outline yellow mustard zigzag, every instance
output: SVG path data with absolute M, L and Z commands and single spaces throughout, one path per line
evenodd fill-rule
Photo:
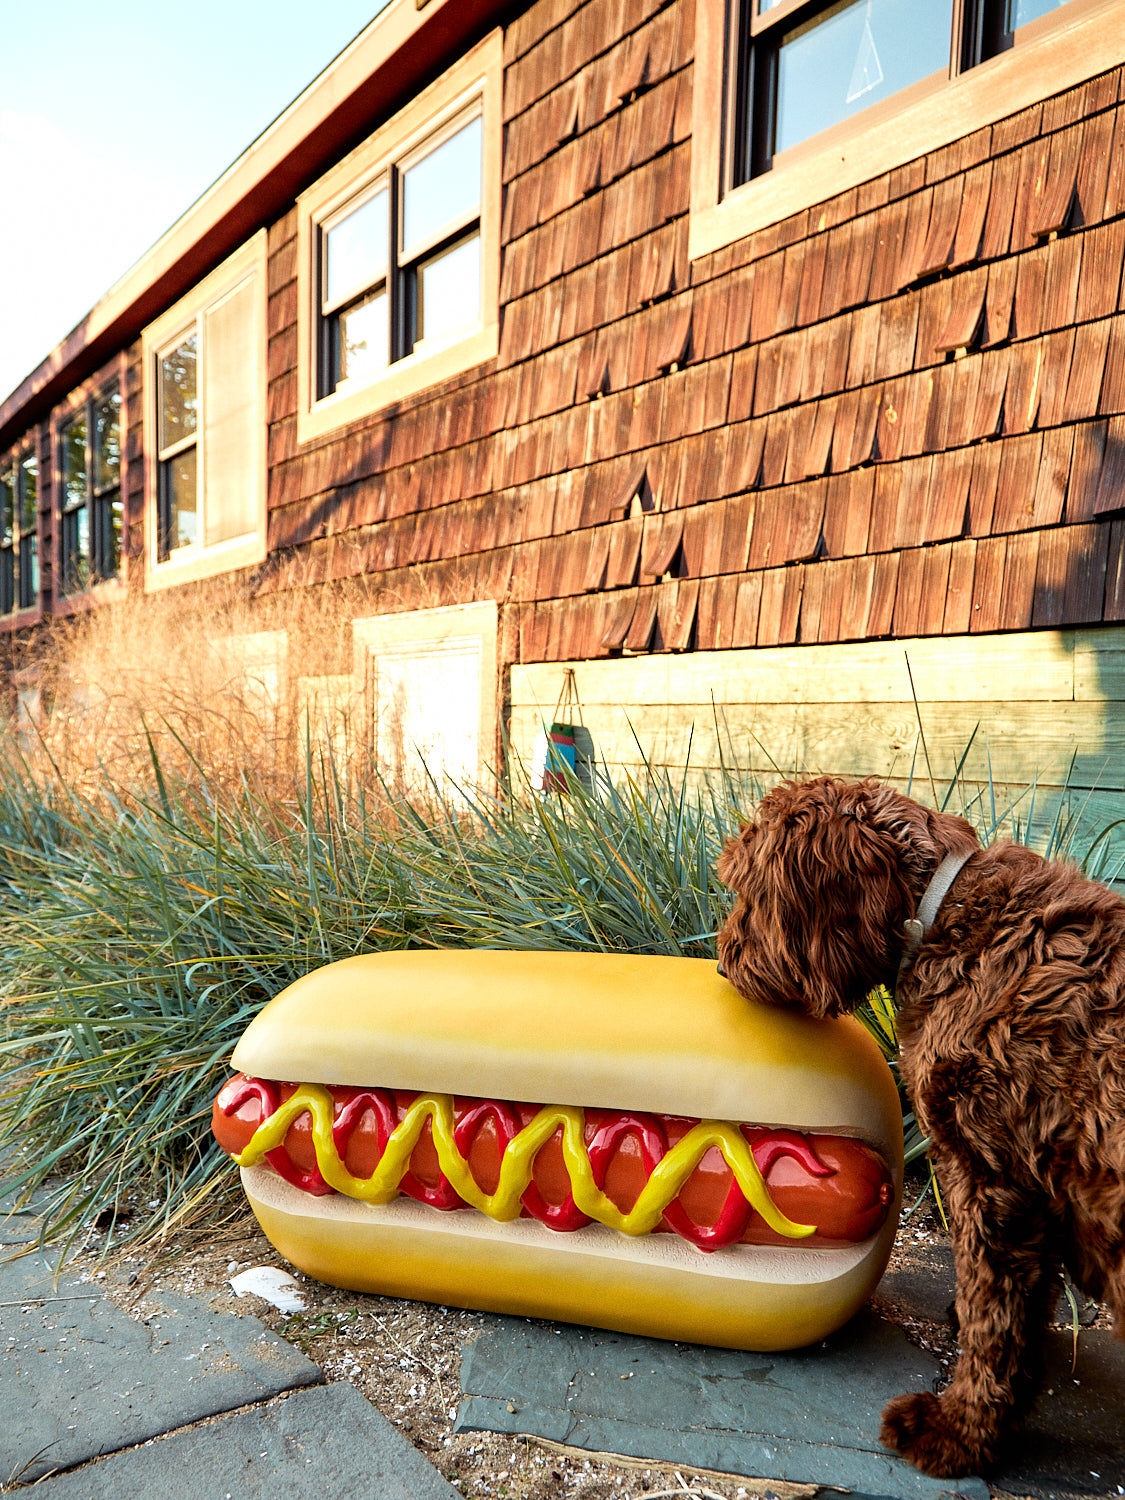
M 534 1157 L 562 1125 L 562 1149 L 577 1207 L 588 1217 L 632 1237 L 652 1232 L 710 1147 L 718 1147 L 749 1203 L 775 1232 L 800 1240 L 816 1232 L 816 1226 L 793 1223 L 774 1204 L 746 1139 L 733 1123 L 703 1120 L 680 1139 L 658 1163 L 630 1212 L 622 1212 L 596 1185 L 586 1147 L 584 1112 L 578 1107 L 546 1106 L 511 1140 L 502 1157 L 497 1191 L 487 1195 L 477 1184 L 454 1139 L 453 1097 L 438 1093 L 418 1095 L 390 1137 L 373 1175 L 359 1179 L 349 1172 L 337 1153 L 332 1135 L 333 1099 L 327 1088 L 312 1083 L 300 1086 L 257 1130 L 236 1161 L 242 1167 L 254 1166 L 281 1143 L 294 1120 L 307 1111 L 312 1117 L 312 1136 L 318 1167 L 326 1182 L 343 1195 L 380 1205 L 392 1201 L 428 1118 L 441 1170 L 463 1200 L 498 1222 L 519 1217 L 522 1195 L 532 1181 Z

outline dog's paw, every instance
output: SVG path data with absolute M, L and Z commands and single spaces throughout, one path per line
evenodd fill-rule
M 961 1429 L 951 1423 L 940 1399 L 930 1392 L 898 1396 L 884 1408 L 880 1440 L 884 1446 L 899 1454 L 924 1472 L 939 1477 L 954 1477 L 974 1472 L 984 1457 L 979 1444 L 966 1442 Z

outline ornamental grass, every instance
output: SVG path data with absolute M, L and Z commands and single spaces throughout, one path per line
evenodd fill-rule
M 105 1243 L 151 1238 L 198 1215 L 232 1184 L 231 1169 L 209 1134 L 211 1101 L 228 1074 L 228 1058 L 244 1027 L 266 1001 L 308 969 L 359 953 L 401 948 L 484 947 L 612 951 L 710 958 L 730 899 L 713 874 L 720 847 L 765 788 L 733 769 L 707 780 L 649 770 L 641 779 L 598 774 L 591 792 L 572 781 L 567 794 L 534 795 L 516 765 L 489 790 L 431 786 L 424 798 L 340 769 L 328 748 L 306 736 L 303 757 L 281 796 L 277 778 L 215 776 L 166 719 L 157 727 L 177 745 L 167 760 L 146 717 L 133 728 L 145 760 L 132 759 L 127 778 L 105 763 L 69 777 L 22 729 L 0 737 L 0 1160 L 7 1158 L 8 1186 L 36 1196 L 45 1213 L 43 1237 L 80 1243 L 93 1223 L 115 1226 Z M 984 840 L 1006 834 L 1072 859 L 1080 809 L 1059 812 L 1041 829 L 1033 787 L 1000 805 L 995 786 L 969 787 L 956 768 L 940 800 L 973 819 Z M 1082 850 L 1090 874 L 1114 879 L 1122 863 L 1110 828 Z M 862 1015 L 894 1062 L 894 1013 L 888 997 L 875 996 Z M 907 1113 L 907 1154 L 920 1156 L 926 1144 Z

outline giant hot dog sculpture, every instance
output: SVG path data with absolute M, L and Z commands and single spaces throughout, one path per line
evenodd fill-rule
M 474 950 L 395 953 L 352 958 L 314 971 L 277 996 L 249 1026 L 232 1058 L 239 1071 L 214 1100 L 214 1135 L 241 1166 L 244 1188 L 266 1235 L 289 1261 L 320 1280 L 345 1287 L 738 1347 L 773 1350 L 824 1338 L 862 1304 L 882 1273 L 894 1238 L 902 1173 L 901 1115 L 893 1080 L 874 1042 L 852 1018 L 822 1022 L 744 1001 L 706 960 Z

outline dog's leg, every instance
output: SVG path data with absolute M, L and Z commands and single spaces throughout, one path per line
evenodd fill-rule
M 960 1329 L 961 1352 L 951 1384 L 939 1397 L 929 1392 L 901 1396 L 890 1402 L 883 1413 L 882 1442 L 927 1472 L 940 1476 L 961 1475 L 985 1467 L 995 1460 L 1003 1426 L 1030 1404 L 1039 1382 L 1044 1333 L 1056 1287 L 1057 1267 L 1047 1241 L 1048 1223 L 1045 1206 L 1005 1182 L 984 1182 L 970 1170 L 946 1161 L 940 1170 L 954 1243 L 958 1288 L 956 1307 Z

